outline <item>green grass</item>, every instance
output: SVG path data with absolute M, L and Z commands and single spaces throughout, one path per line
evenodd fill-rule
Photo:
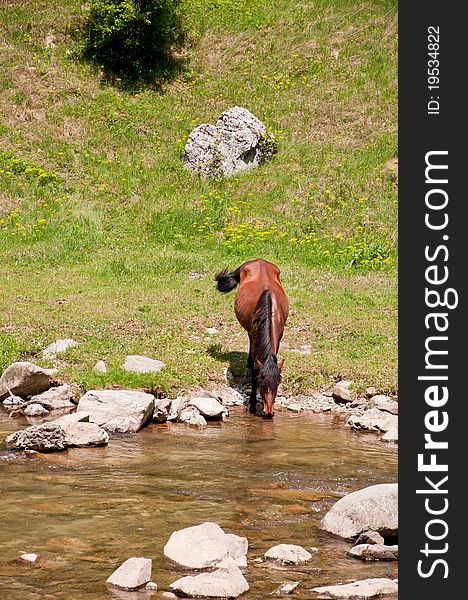
M 174 79 L 132 91 L 103 82 L 102 75 L 75 58 L 73 51 L 82 16 L 81 2 L 44 2 L 10 2 L 0 13 L 0 107 L 0 281 L 0 370 L 20 357 L 46 364 L 37 352 L 57 337 L 72 337 L 81 343 L 58 361 L 63 377 L 86 387 L 112 385 L 159 388 L 170 392 L 222 378 L 225 365 L 238 369 L 248 344 L 232 310 L 232 297 L 216 293 L 212 277 L 217 270 L 260 256 L 279 264 L 292 309 L 281 350 L 285 361 L 283 385 L 288 391 L 301 393 L 339 378 L 353 379 L 359 387 L 373 384 L 383 391 L 397 391 L 396 261 L 397 191 L 393 175 L 384 165 L 397 154 L 396 103 L 396 2 L 358 2 L 331 0 L 310 2 L 248 0 L 184 0 L 192 40 L 185 52 L 185 67 Z M 234 105 L 244 106 L 260 118 L 278 139 L 278 152 L 270 163 L 230 180 L 210 181 L 196 179 L 183 169 L 181 159 L 186 138 L 196 124 L 215 121 L 222 111 Z M 154 376 L 128 375 L 119 368 L 127 353 L 142 353 L 164 360 L 168 367 Z M 90 368 L 100 358 L 108 360 L 109 373 L 98 377 Z M 207 326 L 221 330 L 218 336 L 206 335 Z M 54 34 L 54 46 L 46 47 L 46 35 Z M 189 272 L 202 275 L 191 280 Z

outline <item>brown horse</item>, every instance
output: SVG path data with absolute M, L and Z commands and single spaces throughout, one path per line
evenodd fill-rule
M 284 361 L 277 361 L 277 355 L 289 309 L 288 300 L 280 282 L 280 269 L 271 263 L 262 259 L 255 259 L 245 263 L 229 274 L 226 269 L 216 275 L 217 289 L 222 292 L 229 292 L 238 285 L 235 301 L 235 313 L 238 320 L 249 336 L 250 344 L 247 366 L 252 372 L 252 385 L 249 406 L 250 412 L 256 413 L 256 392 L 258 387 L 263 403 L 262 417 L 272 417 L 274 413 L 274 404 L 281 377 L 281 370 Z

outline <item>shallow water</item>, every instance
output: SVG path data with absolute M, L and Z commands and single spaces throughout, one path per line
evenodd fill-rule
M 163 547 L 174 530 L 208 521 L 216 521 L 225 531 L 249 538 L 248 568 L 244 571 L 251 590 L 241 597 L 246 600 L 263 600 L 283 582 L 302 581 L 292 596 L 301 600 L 316 596 L 308 591 L 313 587 L 369 577 L 397 577 L 396 562 L 365 562 L 345 555 L 350 544 L 318 529 L 319 520 L 339 497 L 368 485 L 397 481 L 397 450 L 379 441 L 378 436 L 350 432 L 334 416 L 278 411 L 273 421 L 249 416 L 240 408 L 233 408 L 226 423 L 212 423 L 203 431 L 180 424 L 151 425 L 137 434 L 113 438 L 107 448 L 71 449 L 64 453 L 27 456 L 14 452 L 0 451 L 1 488 L 0 493 L 0 599 L 17 600 L 35 599 L 72 600 L 157 600 L 161 593 L 109 591 L 104 580 L 129 556 L 145 556 L 153 559 L 153 577 L 162 592 L 176 579 L 188 573 L 163 558 Z M 277 543 L 293 543 L 320 550 L 306 566 L 280 567 L 270 563 L 251 562 Z M 0 409 L 0 438 L 27 425 L 25 419 L 11 419 Z M 36 567 L 15 560 L 24 551 L 38 553 L 41 558 Z

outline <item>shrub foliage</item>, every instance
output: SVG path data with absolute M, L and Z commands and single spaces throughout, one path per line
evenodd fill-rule
M 182 44 L 185 37 L 185 30 L 180 10 L 180 0 L 90 0 L 89 12 L 85 27 L 84 57 L 99 65 L 109 75 L 132 79 L 147 78 L 157 72 L 163 72 L 171 66 L 172 59 L 171 52 L 174 47 Z

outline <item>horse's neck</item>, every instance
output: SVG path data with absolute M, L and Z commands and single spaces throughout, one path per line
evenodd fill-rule
M 274 294 L 272 292 L 271 297 L 271 306 L 270 329 L 270 336 L 271 350 L 272 354 L 276 355 L 279 343 L 279 334 L 276 320 L 279 308 L 277 300 Z

